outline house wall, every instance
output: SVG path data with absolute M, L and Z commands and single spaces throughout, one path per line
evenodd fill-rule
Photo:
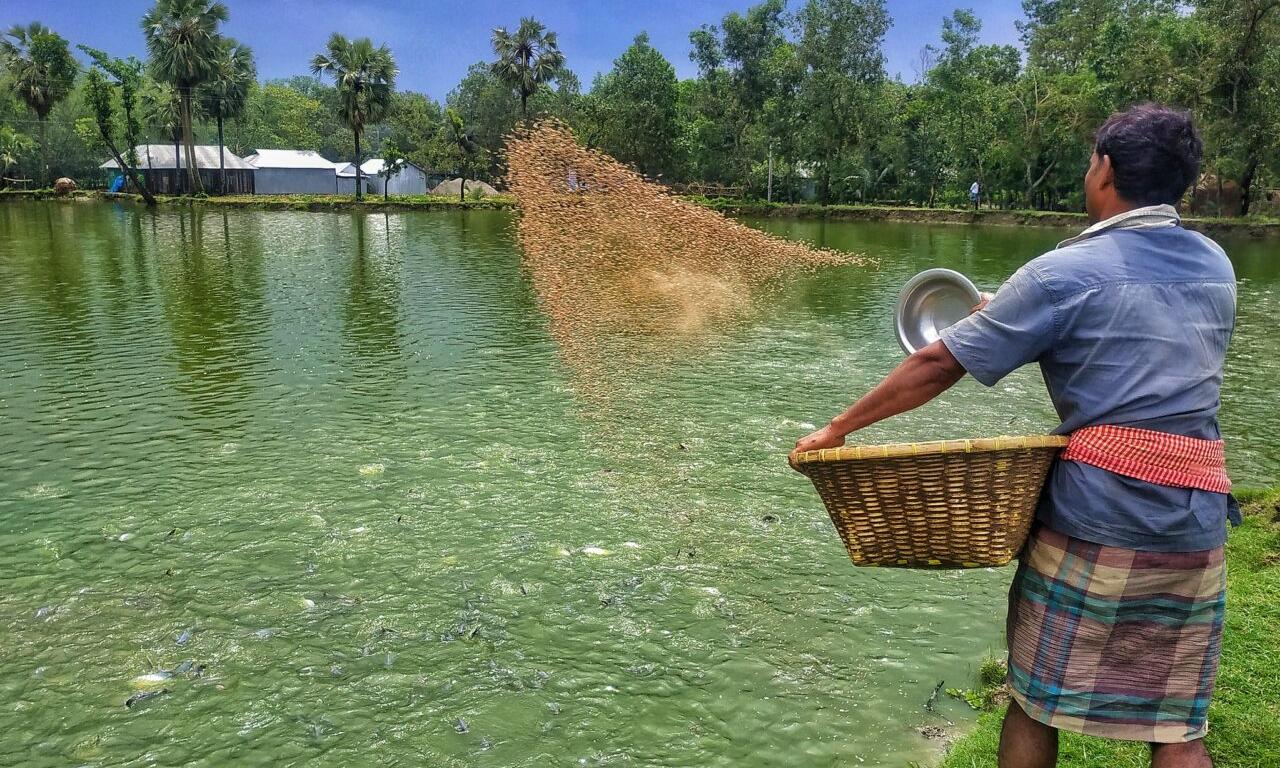
M 261 194 L 336 194 L 337 174 L 333 169 L 313 168 L 269 168 L 259 168 L 254 171 L 256 193 Z
M 335 176 L 337 194 L 354 196 L 356 189 L 356 181 L 354 176 L 348 177 Z M 365 188 L 368 189 L 367 178 Z
M 392 195 L 426 195 L 429 189 L 425 173 L 414 166 L 406 166 L 397 174 L 391 178 L 388 193 Z M 375 194 L 383 194 L 383 186 L 386 179 L 380 176 L 368 176 L 370 191 Z
M 243 169 L 227 169 L 225 173 L 225 188 L 223 187 L 222 172 L 217 169 L 200 169 L 198 173 L 203 188 L 206 193 L 245 194 L 255 194 L 254 171 Z M 179 171 L 172 169 L 150 169 L 144 167 L 136 169 L 153 194 L 174 194 L 190 192 L 186 188 L 186 168 Z

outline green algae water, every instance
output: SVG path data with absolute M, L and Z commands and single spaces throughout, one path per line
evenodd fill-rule
M 833 267 L 781 285 L 742 324 L 716 330 L 691 354 L 627 382 L 628 396 L 608 411 L 580 399 L 546 329 L 503 212 L 328 214 L 142 208 L 90 203 L 6 203 L 0 212 L 0 765 L 896 766 L 933 760 L 941 747 L 919 728 L 964 729 L 973 714 L 945 696 L 926 710 L 933 687 L 969 685 L 982 655 L 999 649 L 1009 569 L 927 572 L 852 568 L 812 489 L 783 459 L 794 440 L 843 407 L 900 359 L 890 318 L 898 287 L 918 269 L 946 264 L 988 289 L 1065 235 L 1052 230 L 754 221 L 779 235 L 878 256 L 880 268 Z M 1280 265 L 1269 242 L 1225 242 L 1241 277 L 1239 316 L 1221 414 L 1237 484 L 1280 481 L 1280 416 L 1273 404 L 1279 364 Z M 1037 372 L 1026 368 L 990 390 L 967 380 L 932 405 L 859 434 L 867 442 L 1043 432 L 1056 424 Z

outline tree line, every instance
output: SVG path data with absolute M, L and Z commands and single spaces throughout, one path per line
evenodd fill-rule
M 142 22 L 149 60 L 118 59 L 82 46 L 93 62 L 83 77 L 64 40 L 40 24 L 13 28 L 0 43 L 5 88 L 0 95 L 0 175 L 10 177 L 15 168 L 46 183 L 53 172 L 84 176 L 101 161 L 104 148 L 115 140 L 124 152 L 140 141 L 179 141 L 189 148 L 197 133 L 242 154 L 258 148 L 314 149 L 330 159 L 358 158 L 364 151 L 407 159 L 424 168 L 500 182 L 504 137 L 524 119 L 551 115 L 570 125 L 580 139 L 670 184 L 713 185 L 775 200 L 833 203 L 883 202 L 924 206 L 962 204 L 975 180 L 989 206 L 1077 210 L 1094 130 L 1108 114 L 1136 102 L 1155 101 L 1187 107 L 1196 115 L 1207 145 L 1201 191 L 1228 207 L 1220 212 L 1246 214 L 1280 175 L 1280 0 L 1024 0 L 1019 46 L 982 44 L 980 17 L 962 8 L 943 20 L 938 44 L 921 49 L 910 82 L 886 73 L 883 39 L 893 21 L 883 0 L 766 0 L 690 32 L 690 56 L 698 75 L 683 80 L 643 33 L 585 88 L 550 31 L 533 18 L 493 32 L 491 58 L 472 65 L 443 102 L 395 86 L 395 59 L 388 47 L 335 34 L 310 63 L 310 74 L 259 83 L 247 48 L 219 33 L 228 9 L 211 0 L 159 0 Z

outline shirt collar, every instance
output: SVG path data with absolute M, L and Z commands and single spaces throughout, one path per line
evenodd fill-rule
M 1144 229 L 1161 228 L 1178 225 L 1181 220 L 1177 210 L 1171 205 L 1162 204 L 1132 209 L 1092 225 L 1079 234 L 1059 243 L 1057 247 L 1062 248 L 1089 238 L 1109 229 Z

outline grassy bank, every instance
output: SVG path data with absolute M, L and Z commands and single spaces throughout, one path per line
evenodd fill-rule
M 1210 731 L 1205 741 L 1219 768 L 1257 768 L 1280 765 L 1280 632 L 1280 519 L 1280 489 L 1270 491 L 1238 494 L 1246 510 L 1245 523 L 1231 532 L 1227 548 L 1228 574 L 1228 603 L 1220 672 L 1210 713 Z M 1145 768 L 1150 764 L 1147 745 L 1104 740 L 1063 733 L 1059 768 Z M 943 761 L 940 768 L 994 768 L 1003 709 L 982 714 L 975 730 L 960 739 Z
M 718 198 L 686 197 L 693 203 L 732 216 L 839 221 L 880 221 L 940 224 L 1059 227 L 1079 230 L 1088 223 L 1084 214 L 1025 210 L 982 210 L 852 205 L 791 204 Z M 203 205 L 236 207 L 260 210 L 335 211 L 357 210 L 366 212 L 467 209 L 506 209 L 515 207 L 515 199 L 507 195 L 461 200 L 453 196 L 397 196 L 385 201 L 380 197 L 372 195 L 357 203 L 352 195 L 238 195 L 234 196 L 188 197 L 159 196 L 158 200 L 161 205 Z M 1261 238 L 1280 237 L 1280 219 L 1250 218 L 1188 218 L 1183 220 L 1187 227 L 1209 234 L 1230 234 Z M 97 199 L 142 202 L 139 195 L 109 193 L 89 190 L 70 193 L 69 199 Z M 51 190 L 0 191 L 0 199 L 47 199 L 55 197 Z
M 881 221 L 1008 226 L 1038 226 L 1083 229 L 1087 224 L 1087 217 L 1082 213 L 1019 210 L 924 208 L 865 205 L 832 205 L 771 203 L 721 199 L 692 199 L 698 203 L 728 215 L 775 218 L 821 219 L 831 221 Z M 1236 218 L 1186 217 L 1183 225 L 1206 234 L 1233 234 L 1259 238 L 1280 236 L 1280 219 L 1261 217 Z
M 368 212 L 419 210 L 480 209 L 502 209 L 514 207 L 514 198 L 507 196 L 484 197 L 461 200 L 456 196 L 419 195 L 415 196 L 397 196 L 385 201 L 381 196 L 369 195 L 359 202 L 351 195 L 237 195 L 198 197 L 161 195 L 156 198 L 159 205 L 204 205 L 214 207 L 231 207 L 258 210 L 335 211 L 357 210 Z M 75 192 L 63 197 L 56 197 L 51 190 L 30 190 L 26 191 L 0 191 L 0 199 L 41 199 L 100 200 L 143 203 L 141 195 L 122 193 L 118 194 L 92 190 Z

